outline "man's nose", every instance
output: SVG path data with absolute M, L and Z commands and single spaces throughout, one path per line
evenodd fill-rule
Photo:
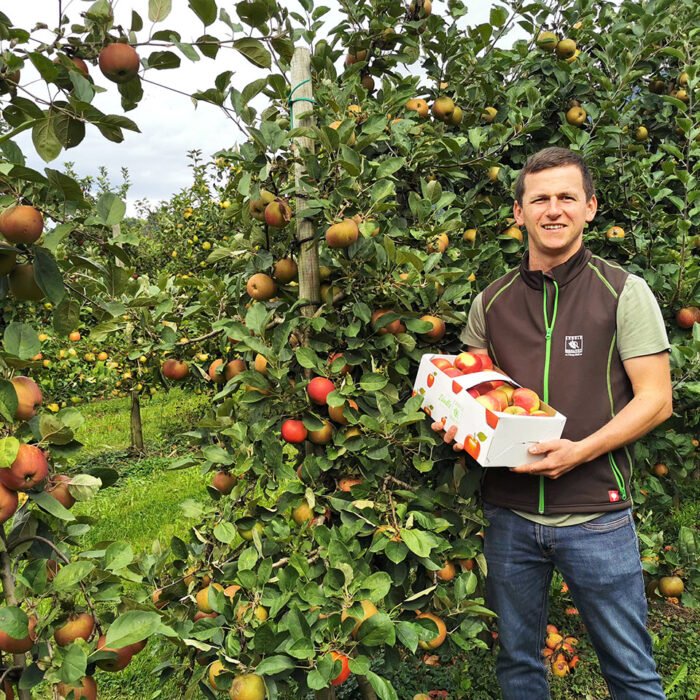
M 547 214 L 550 216 L 557 216 L 561 210 L 559 201 L 557 197 L 554 196 L 549 199 L 547 210 Z

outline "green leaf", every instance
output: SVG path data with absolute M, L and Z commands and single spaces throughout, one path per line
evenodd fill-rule
M 161 616 L 154 612 L 132 610 L 125 613 L 114 621 L 107 632 L 105 645 L 116 649 L 139 642 L 153 635 L 160 626 Z
M 39 353 L 41 349 L 41 345 L 36 330 L 27 324 L 12 322 L 6 327 L 3 338 L 3 345 L 7 353 L 16 356 L 23 360 L 27 360 Z
M 59 678 L 65 683 L 72 685 L 80 685 L 80 681 L 86 675 L 87 659 L 87 651 L 84 645 L 78 644 L 70 644 L 61 659 L 61 665 L 59 671 Z
M 249 61 L 253 64 L 261 68 L 269 69 L 271 66 L 271 56 L 264 46 L 259 40 L 252 38 L 245 38 L 234 41 L 233 46 L 238 51 Z
M 147 67 L 159 70 L 173 69 L 178 68 L 181 64 L 181 58 L 171 51 L 155 51 L 148 56 L 147 63 Z
M 106 192 L 99 199 L 96 205 L 96 210 L 101 223 L 106 226 L 112 226 L 122 221 L 126 211 L 126 205 L 118 196 L 112 193 Z
M 87 474 L 79 474 L 72 477 L 68 488 L 71 495 L 78 501 L 87 501 L 93 499 L 102 486 L 102 480 L 98 477 Z M 58 418 L 62 418 L 64 411 L 74 411 L 80 415 L 75 409 L 65 409 L 58 413 Z
M 315 351 L 309 347 L 298 347 L 295 352 L 297 361 L 301 366 L 307 369 L 319 368 L 321 366 L 321 362 Z
M 223 522 L 215 525 L 213 532 L 215 538 L 224 544 L 230 544 L 236 536 L 237 532 L 235 527 L 230 522 Z
M 261 661 L 256 667 L 256 673 L 262 675 L 273 675 L 289 671 L 295 668 L 296 664 L 293 659 L 286 656 L 278 655 L 273 656 L 268 656 Z
M 55 517 L 61 520 L 68 522 L 75 521 L 75 516 L 56 499 L 44 491 L 31 494 L 31 498 L 39 507 Z
M 62 194 L 65 200 L 79 202 L 83 200 L 83 193 L 79 184 L 72 178 L 57 170 L 49 168 L 44 168 L 50 183 Z M 44 235 L 44 245 L 47 245 L 46 241 L 49 236 L 57 237 L 53 230 L 49 233 Z M 71 228 L 69 224 L 60 224 L 56 229 L 66 229 L 70 232 Z
M 9 423 L 14 422 L 14 415 L 18 407 L 18 398 L 14 387 L 10 381 L 5 379 L 0 379 L 0 415 Z M 2 450 L 0 447 L 0 467 L 5 466 L 10 466 L 11 463 L 6 465 L 3 464 Z M 5 439 L 1 439 L 0 444 L 3 444 Z M 16 449 L 15 452 L 12 462 L 16 457 Z M 6 438 L 13 440 L 15 438 Z
M 270 18 L 267 5 L 263 2 L 255 1 L 257 2 L 240 2 L 236 4 L 236 11 L 241 21 L 250 26 L 256 27 L 265 24 Z
M 496 27 L 500 27 L 504 25 L 508 17 L 508 12 L 505 8 L 501 7 L 493 7 L 490 12 L 490 24 Z
M 360 643 L 367 647 L 380 646 L 386 644 L 393 646 L 396 640 L 396 635 L 393 623 L 390 617 L 384 612 L 381 611 L 366 619 L 360 626 L 357 633 L 357 638 Z
M 172 5 L 171 0 L 149 0 L 148 16 L 150 21 L 155 22 L 160 22 L 167 18 L 171 11 Z
M 256 335 L 261 335 L 272 313 L 268 311 L 264 303 L 253 303 L 248 311 L 246 315 L 245 322 L 246 327 L 253 331 Z M 243 340 L 247 340 L 251 337 L 249 335 Z
M 396 631 L 400 642 L 414 654 L 418 646 L 419 638 L 414 626 L 410 623 L 400 621 L 395 624 Z
M 369 392 L 382 390 L 388 383 L 388 378 L 378 373 L 365 373 L 360 380 L 360 386 L 363 390 Z
M 105 569 L 112 571 L 117 571 L 126 567 L 132 563 L 134 556 L 131 545 L 127 542 L 112 542 L 107 548 L 105 552 L 105 561 L 104 565 Z
M 227 465 L 233 464 L 234 460 L 232 455 L 220 446 L 210 445 L 205 447 L 202 451 L 204 458 L 211 462 L 216 464 Z
M 29 634 L 28 625 L 28 617 L 26 613 L 18 607 L 3 605 L 0 609 L 0 629 L 14 639 L 23 639 Z
M 66 565 L 60 568 L 53 581 L 53 587 L 57 592 L 68 591 L 74 589 L 78 583 L 84 580 L 95 568 L 95 564 L 87 561 L 78 561 Z M 56 501 L 47 494 L 42 494 L 53 500 Z
M 258 560 L 258 554 L 255 547 L 248 547 L 239 554 L 238 561 L 238 571 L 253 570 Z
M 53 314 L 53 326 L 56 333 L 63 336 L 67 335 L 78 326 L 80 313 L 80 304 L 77 300 L 66 297 L 55 307 Z M 94 331 L 90 336 L 94 338 Z
M 390 591 L 392 583 L 390 575 L 385 572 L 376 572 L 368 577 L 362 582 L 360 590 L 367 593 L 365 597 L 373 602 L 377 602 L 384 598 Z
M 36 282 L 50 301 L 56 304 L 60 303 L 65 296 L 66 291 L 62 275 L 57 263 L 52 254 L 48 249 L 42 247 L 34 246 L 34 253 L 35 256 L 33 268 Z
M 20 443 L 18 439 L 14 437 L 8 437 L 4 438 L 0 438 L 0 469 L 6 469 L 12 466 L 13 462 L 17 459 L 17 454 L 19 450 Z M 14 393 L 14 389 L 11 384 L 7 382 L 12 390 Z
M 405 162 L 405 158 L 401 157 L 391 157 L 381 162 L 381 163 L 377 169 L 376 174 L 377 179 L 389 176 L 404 166 Z
M 32 140 L 35 148 L 38 154 L 45 162 L 49 162 L 55 159 L 60 153 L 63 147 L 54 130 L 53 118 L 48 116 L 36 123 L 32 130 Z
M 405 529 L 401 528 L 400 532 L 402 540 L 413 554 L 420 557 L 428 557 L 433 547 L 433 543 L 428 534 L 422 531 Z
M 50 444 L 65 445 L 71 442 L 74 438 L 74 433 L 69 427 L 65 426 L 61 420 L 56 416 L 49 414 L 41 414 L 39 417 L 39 431 L 42 439 Z
M 51 231 L 45 234 L 43 238 L 44 247 L 53 253 L 58 245 L 66 236 L 70 234 L 74 227 L 69 224 L 60 224 Z
M 393 181 L 384 179 L 375 182 L 371 189 L 370 194 L 372 203 L 375 204 L 386 198 L 395 194 L 395 186 Z
M 194 44 L 204 56 L 212 59 L 216 58 L 220 45 L 216 37 L 207 35 L 206 34 L 197 38 Z M 176 44 L 189 58 L 190 54 L 184 51 L 184 45 Z
M 206 26 L 210 25 L 216 20 L 217 14 L 217 6 L 215 0 L 189 0 L 189 6 Z

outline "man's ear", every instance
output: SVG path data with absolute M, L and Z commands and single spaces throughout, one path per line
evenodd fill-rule
M 597 212 L 598 203 L 595 195 L 594 194 L 587 203 L 586 216 L 586 221 L 591 222 L 594 218 Z
M 515 201 L 513 207 L 514 218 L 516 219 L 516 223 L 520 226 L 523 226 L 524 224 L 523 208 L 521 206 L 517 201 Z

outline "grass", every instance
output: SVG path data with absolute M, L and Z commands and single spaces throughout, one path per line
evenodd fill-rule
M 81 453 L 82 468 L 107 467 L 117 471 L 121 477 L 114 485 L 101 490 L 93 501 L 76 504 L 73 510 L 76 515 L 96 517 L 97 521 L 80 544 L 87 547 L 104 540 L 128 541 L 136 552 L 150 551 L 153 541 L 157 538 L 164 547 L 174 535 L 182 537 L 192 523 L 183 520 L 179 504 L 187 498 L 202 500 L 207 496 L 204 481 L 197 469 L 168 471 L 168 466 L 182 441 L 177 435 L 190 428 L 204 412 L 208 404 L 208 398 L 174 389 L 167 395 L 157 395 L 154 400 L 143 403 L 141 407 L 144 439 L 147 456 L 129 456 L 129 399 L 113 400 L 90 404 L 80 409 L 86 420 L 77 437 L 85 446 Z

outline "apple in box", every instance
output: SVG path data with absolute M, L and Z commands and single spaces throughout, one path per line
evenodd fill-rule
M 515 466 L 539 460 L 543 457 L 530 455 L 526 449 L 533 443 L 560 437 L 566 420 L 564 416 L 542 401 L 534 390 L 522 387 L 495 367 L 488 355 L 465 352 L 458 355 L 425 354 L 422 358 L 415 381 L 413 394 L 420 394 L 423 398 L 422 408 L 433 421 L 441 422 L 446 429 L 457 424 L 456 442 L 464 444 L 465 450 L 483 466 Z

